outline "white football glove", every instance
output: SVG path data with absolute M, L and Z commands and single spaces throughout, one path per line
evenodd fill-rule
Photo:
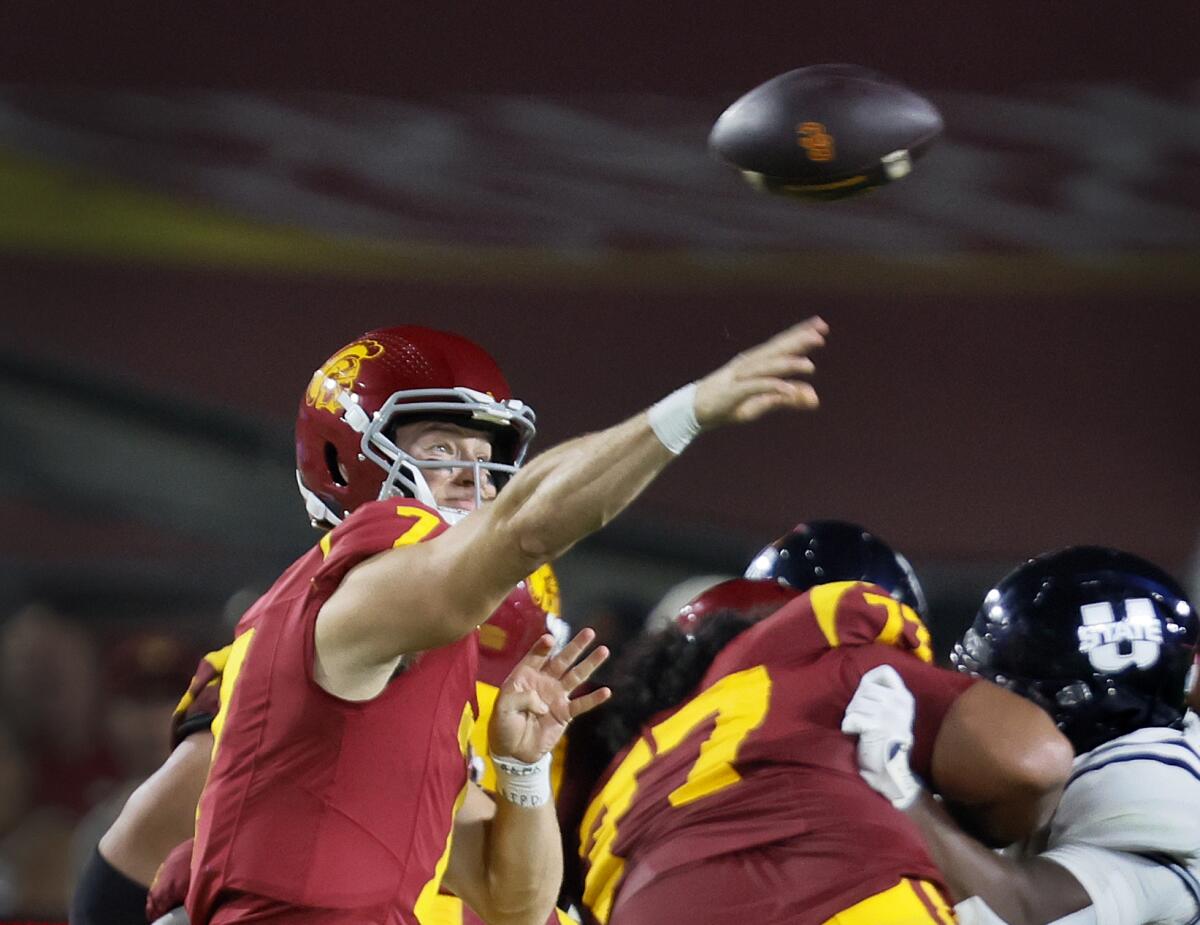
M 844 733 L 858 736 L 857 752 L 861 775 L 872 788 L 885 797 L 898 809 L 908 809 L 923 788 L 910 768 L 909 755 L 913 743 L 914 699 L 896 670 L 888 665 L 880 665 L 865 673 L 861 679 L 857 691 L 847 707 L 841 727 Z

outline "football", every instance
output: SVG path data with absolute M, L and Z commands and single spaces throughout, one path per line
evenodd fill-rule
M 709 148 L 721 159 L 740 170 L 751 186 L 771 192 L 818 200 L 845 198 L 904 177 L 942 131 L 943 121 L 937 109 L 927 99 L 882 74 L 851 64 L 822 64 L 788 71 L 754 88 L 729 106 L 715 122 L 709 137 Z

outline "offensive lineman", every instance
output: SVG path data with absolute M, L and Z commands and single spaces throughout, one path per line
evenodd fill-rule
M 749 573 L 789 584 L 742 579 L 716 586 L 682 611 L 678 625 L 648 639 L 614 683 L 615 701 L 595 722 L 618 752 L 592 796 L 579 828 L 583 903 L 589 923 L 639 925 L 670 920 L 706 925 L 738 921 L 880 925 L 952 921 L 940 877 L 912 823 L 875 796 L 858 774 L 854 743 L 840 728 L 843 712 L 862 674 L 880 665 L 890 666 L 920 693 L 914 761 L 922 772 L 990 829 L 1018 837 L 1045 818 L 1069 767 L 1069 746 L 1042 713 L 1010 692 L 933 667 L 928 633 L 915 608 L 924 598 L 906 561 L 873 536 L 852 525 L 820 522 L 801 526 L 758 554 Z

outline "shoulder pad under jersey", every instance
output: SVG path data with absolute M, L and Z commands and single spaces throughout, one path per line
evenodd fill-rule
M 881 587 L 861 581 L 844 581 L 815 586 L 803 595 L 811 608 L 813 618 L 830 647 L 881 644 L 916 653 L 923 661 L 932 662 L 931 636 L 918 614 L 906 605 L 893 598 Z M 785 608 L 791 611 L 795 604 Z

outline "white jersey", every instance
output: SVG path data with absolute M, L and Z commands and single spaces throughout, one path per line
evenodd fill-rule
M 1197 925 L 1200 921 L 1200 718 L 1189 712 L 1182 731 L 1158 727 L 1142 729 L 1113 740 L 1075 758 L 1073 770 L 1051 824 L 1046 850 L 1040 855 L 1070 870 L 1092 899 L 1097 925 Z

